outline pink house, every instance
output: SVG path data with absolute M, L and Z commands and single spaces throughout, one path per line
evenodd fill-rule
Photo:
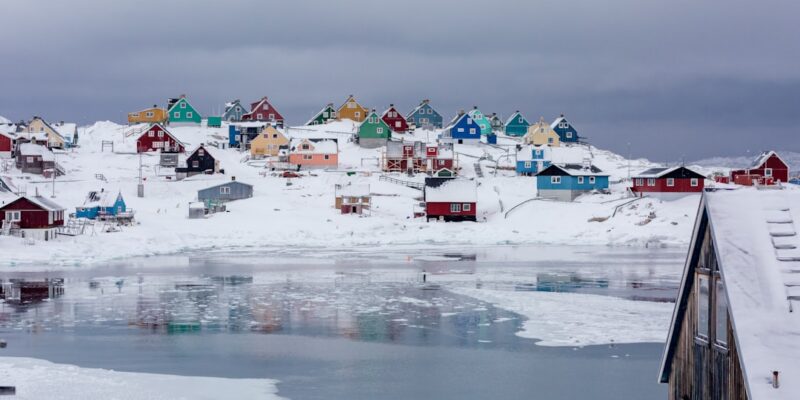
M 321 168 L 338 167 L 338 144 L 336 139 L 322 138 L 294 138 L 290 140 L 289 151 L 289 164 L 295 165 L 305 168 Z

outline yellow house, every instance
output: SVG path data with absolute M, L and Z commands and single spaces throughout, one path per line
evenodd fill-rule
M 128 113 L 128 124 L 149 123 L 156 123 L 163 124 L 167 119 L 167 110 L 163 108 L 159 108 L 156 104 L 152 107 L 140 111 Z
M 60 133 L 44 120 L 38 116 L 34 116 L 32 120 L 28 125 L 26 130 L 28 139 L 39 144 L 45 144 L 49 148 L 65 148 L 65 138 Z
M 540 145 L 546 145 L 554 147 L 560 147 L 560 140 L 558 134 L 551 128 L 551 124 L 545 122 L 542 116 L 538 122 L 529 126 L 526 135 L 524 135 L 523 140 L 525 144 Z
M 288 146 L 289 140 L 285 134 L 281 132 L 271 125 L 267 125 L 267 127 L 256 137 L 250 142 L 250 151 L 253 158 L 273 156 L 278 156 L 281 146 Z
M 337 112 L 337 118 L 341 120 L 342 119 L 349 119 L 356 122 L 360 122 L 364 121 L 369 113 L 368 109 L 360 105 L 355 99 L 353 95 L 350 95 L 346 101 L 340 107 Z

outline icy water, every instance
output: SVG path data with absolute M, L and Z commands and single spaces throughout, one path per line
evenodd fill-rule
M 534 340 L 517 337 L 523 317 L 447 290 L 451 286 L 483 287 L 515 291 L 567 291 L 671 302 L 676 292 L 684 253 L 673 250 L 592 249 L 508 247 L 470 251 L 392 251 L 351 253 L 315 252 L 302 258 L 292 253 L 233 253 L 209 252 L 200 256 L 151 258 L 49 272 L 12 271 L 0 274 L 3 279 L 63 279 L 63 293 L 50 299 L 0 303 L 0 337 L 10 342 L 1 355 L 35 357 L 57 362 L 130 371 L 230 377 L 280 379 L 279 394 L 292 399 L 488 399 L 546 398 L 551 399 L 638 399 L 665 398 L 665 388 L 655 382 L 663 343 L 578 347 L 537 347 Z

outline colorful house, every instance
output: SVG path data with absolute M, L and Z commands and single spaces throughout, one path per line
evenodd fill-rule
M 246 112 L 239 99 L 237 99 L 232 101 L 225 104 L 225 109 L 222 115 L 222 120 L 230 122 L 238 122 L 243 120 L 243 116 Z
M 66 139 L 52 126 L 43 119 L 35 115 L 31 121 L 25 129 L 27 139 L 34 143 L 45 145 L 50 149 L 62 149 L 66 147 Z
M 481 128 L 470 116 L 462 111 L 460 111 L 458 115 L 445 127 L 440 136 L 440 141 L 447 143 L 470 144 L 476 144 L 480 143 L 481 135 Z
M 288 149 L 289 141 L 288 137 L 282 132 L 270 125 L 269 125 L 258 135 L 250 142 L 250 151 L 251 157 L 256 158 L 271 157 L 278 156 L 281 149 Z
M 3 231 L 23 237 L 41 240 L 56 240 L 58 228 L 64 225 L 64 208 L 43 196 L 22 196 L 0 207 L 0 225 Z
M 265 129 L 268 124 L 265 122 L 235 122 L 229 124 L 229 147 L 234 148 L 250 148 L 250 143 Z
M 324 107 L 313 117 L 304 125 L 319 125 L 324 124 L 331 120 L 336 120 L 337 116 L 335 108 L 333 107 L 333 103 L 329 103 Z
M 185 145 L 178 139 L 169 132 L 166 128 L 159 124 L 152 124 L 149 128 L 140 135 L 136 142 L 137 153 L 141 153 L 153 151 L 159 151 L 163 153 L 181 153 L 185 151 Z
M 337 112 L 338 119 L 348 119 L 357 122 L 361 122 L 365 120 L 369 112 L 369 110 L 358 103 L 355 99 L 353 95 L 350 95 L 346 101 L 341 105 Z
M 800 288 L 797 284 L 798 249 L 800 244 L 796 231 L 800 217 L 800 192 L 787 190 L 746 190 L 722 190 L 703 193 L 682 275 L 659 374 L 659 382 L 668 384 L 667 392 L 670 399 L 705 399 L 794 400 L 800 393 L 800 344 L 800 319 L 797 310 L 800 305 Z
M 518 175 L 528 176 L 532 176 L 548 167 L 552 164 L 551 154 L 551 149 L 546 146 L 538 146 L 528 145 L 526 146 L 519 146 L 517 153 L 516 171 Z
M 52 125 L 53 129 L 54 129 L 58 132 L 60 136 L 64 138 L 66 147 L 71 147 L 77 145 L 78 138 L 77 127 L 77 123 L 69 123 L 61 121 Z
M 409 128 L 408 124 L 406 120 L 397 110 L 394 105 L 395 104 L 390 104 L 389 108 L 383 112 L 381 119 L 386 123 L 393 132 L 399 133 L 403 133 L 407 132 Z
M 82 206 L 77 207 L 75 215 L 77 218 L 100 219 L 117 216 L 129 211 L 120 190 L 116 195 L 102 189 L 99 191 L 90 191 Z
M 539 145 L 545 145 L 553 147 L 557 147 L 560 146 L 560 137 L 551 126 L 551 124 L 546 123 L 541 116 L 539 122 L 529 126 L 527 132 L 523 138 L 523 142 L 526 144 Z
M 604 173 L 598 168 L 593 165 L 571 164 L 565 164 L 559 165 L 553 164 L 536 174 L 537 180 L 537 184 L 538 196 L 542 198 L 563 201 L 571 201 L 583 194 L 594 191 L 606 191 L 609 186 L 609 175 Z
M 754 161 L 749 168 L 745 169 L 731 171 L 731 182 L 741 185 L 772 185 L 776 183 L 785 183 L 789 181 L 789 168 L 787 163 L 780 158 L 776 152 L 772 151 L 764 151 Z
M 425 99 L 405 117 L 409 127 L 419 128 L 428 130 L 439 129 L 443 127 L 443 117 L 430 104 L 430 100 Z
M 178 99 L 169 99 L 168 116 L 168 123 L 172 125 L 197 125 L 201 124 L 202 120 L 200 113 L 190 104 L 184 95 L 181 95 Z
M 334 168 L 338 167 L 338 143 L 337 139 L 327 138 L 291 138 L 289 146 L 289 164 L 296 165 L 298 169 L 303 168 Z
M 237 200 L 245 199 L 253 197 L 253 186 L 249 184 L 243 183 L 235 180 L 233 176 L 230 181 L 222 184 L 212 186 L 198 191 L 198 201 L 205 203 L 207 207 L 211 203 L 224 203 Z
M 504 130 L 507 135 L 512 136 L 522 136 L 526 134 L 530 125 L 530 124 L 520 111 L 517 110 L 505 121 L 504 126 Z
M 645 195 L 658 198 L 665 200 L 670 200 L 680 198 L 690 194 L 696 194 L 702 192 L 704 188 L 705 178 L 704 176 L 692 170 L 682 166 L 668 168 L 666 167 L 652 168 L 644 171 L 633 177 L 633 184 L 631 188 L 632 192 L 639 196 Z
M 284 125 L 284 118 L 274 107 L 268 100 L 269 99 L 265 96 L 259 100 L 251 104 L 251 110 L 242 116 L 242 120 L 247 121 L 263 121 L 282 128 Z
M 452 178 L 431 177 L 425 179 L 424 196 L 426 218 L 429 222 L 431 219 L 445 221 L 477 221 L 477 185 L 475 181 L 471 180 Z
M 151 123 L 149 124 L 155 123 L 164 124 L 167 120 L 167 110 L 156 105 L 139 111 L 128 113 L 127 118 L 128 124 Z
M 178 179 L 200 174 L 213 174 L 221 172 L 219 158 L 214 155 L 214 150 L 201 144 L 190 154 L 182 164 L 184 164 L 175 169 Z
M 0 130 L 0 158 L 6 158 L 4 159 L 12 158 L 14 154 L 14 150 L 16 142 L 17 137 L 16 133 L 4 131 Z
M 357 185 L 351 184 L 339 184 L 335 185 L 335 200 L 334 205 L 337 210 L 340 210 L 341 214 L 357 214 L 361 215 L 366 210 L 371 209 L 371 195 L 369 184 Z
M 53 152 L 45 146 L 33 143 L 20 143 L 17 148 L 15 160 L 16 166 L 22 173 L 40 174 L 50 178 L 55 170 L 57 175 L 64 175 L 64 170 L 55 164 L 55 156 Z
M 422 173 L 435 174 L 440 171 L 448 170 L 452 176 L 457 168 L 457 163 L 452 143 L 441 143 L 434 145 L 427 144 L 422 142 L 389 141 L 382 156 L 382 170 L 386 172 L 399 172 L 411 174 Z
M 581 141 L 577 131 L 569 121 L 565 118 L 564 114 L 560 114 L 562 115 L 551 124 L 551 128 L 559 135 L 559 141 L 566 143 L 575 143 Z
M 356 141 L 361 147 L 368 148 L 377 148 L 385 145 L 391 136 L 391 130 L 389 126 L 373 109 L 368 115 L 366 119 L 359 125 L 356 136 Z
M 487 117 L 475 106 L 470 110 L 468 114 L 476 124 L 480 127 L 480 133 L 485 136 L 493 134 L 491 123 Z

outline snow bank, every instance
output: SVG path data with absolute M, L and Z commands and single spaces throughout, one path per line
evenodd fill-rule
M 60 399 L 105 400 L 109 399 L 124 400 L 174 400 L 183 399 L 190 400 L 234 398 L 239 399 L 281 399 L 277 394 L 276 381 L 267 379 L 237 379 L 202 377 L 123 372 L 102 369 L 82 368 L 73 365 L 57 364 L 42 360 L 30 358 L 0 357 L 0 380 L 3 384 L 16 386 L 16 399 L 47 399 L 56 400 Z
M 454 293 L 469 296 L 522 315 L 528 318 L 523 325 L 523 330 L 517 333 L 518 336 L 541 340 L 535 343 L 542 346 L 582 346 L 618 343 L 661 342 L 665 341 L 674 304 L 631 300 L 601 295 L 571 293 L 533 292 L 524 291 L 520 292 L 468 288 L 448 287 Z

